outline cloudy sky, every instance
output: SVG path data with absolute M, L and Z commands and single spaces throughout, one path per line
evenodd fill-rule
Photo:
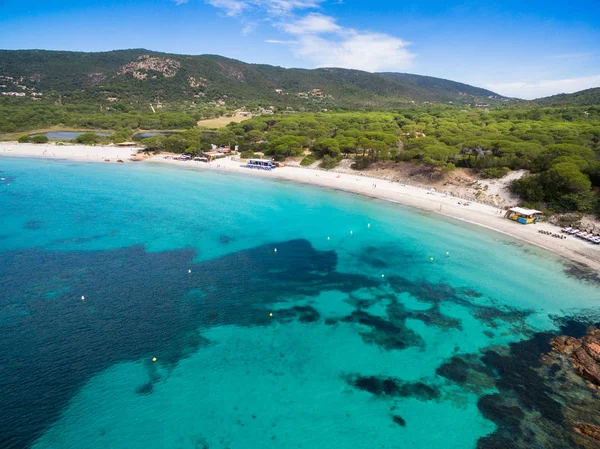
M 334 66 L 372 71 L 399 71 L 447 78 L 487 88 L 507 96 L 534 98 L 600 86 L 600 0 L 506 0 L 486 1 L 404 0 L 131 0 L 0 0 L 0 49 L 35 48 L 86 51 L 100 51 L 127 48 L 145 48 L 158 51 L 191 54 L 218 54 L 249 62 L 308 68 Z

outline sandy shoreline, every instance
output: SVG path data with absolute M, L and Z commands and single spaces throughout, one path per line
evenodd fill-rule
M 52 143 L 44 144 L 21 144 L 13 142 L 0 142 L 0 156 L 26 157 L 30 157 L 54 159 L 68 159 L 82 161 L 104 162 L 107 158 L 111 162 L 115 162 L 120 159 L 124 162 L 128 162 L 130 158 L 136 154 L 139 148 L 122 147 L 114 146 L 92 146 L 72 144 L 56 145 Z
M 565 239 L 559 239 L 539 233 L 539 229 L 560 234 L 559 228 L 551 224 L 523 225 L 506 220 L 499 208 L 471 201 L 470 206 L 459 205 L 460 198 L 447 196 L 442 193 L 389 181 L 373 178 L 359 174 L 343 174 L 297 167 L 284 167 L 269 171 L 242 168 L 239 161 L 226 158 L 208 164 L 201 162 L 166 159 L 162 156 L 154 156 L 145 160 L 153 162 L 201 170 L 220 171 L 267 178 L 285 180 L 335 189 L 398 203 L 484 227 L 534 245 L 560 256 L 591 268 L 600 272 L 600 247 L 572 236 Z M 137 149 L 133 148 L 68 145 L 62 146 L 8 143 L 0 143 L 0 156 L 55 158 L 85 161 L 103 161 L 109 158 L 113 163 L 118 159 L 126 161 L 136 154 Z

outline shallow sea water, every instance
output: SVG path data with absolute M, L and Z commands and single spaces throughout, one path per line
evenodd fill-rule
M 0 410 L 0 447 L 71 448 L 473 448 L 497 426 L 483 416 L 477 401 L 496 390 L 494 384 L 483 384 L 476 390 L 467 390 L 439 374 L 438 369 L 456 355 L 479 354 L 489 347 L 504 347 L 542 331 L 556 331 L 559 317 L 598 315 L 600 300 L 597 286 L 567 276 L 562 262 L 545 252 L 476 227 L 349 194 L 283 182 L 144 164 L 109 165 L 1 158 L 0 167 L 0 293 L 0 386 L 5 404 Z

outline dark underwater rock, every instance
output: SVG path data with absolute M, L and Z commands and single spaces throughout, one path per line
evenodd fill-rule
M 422 401 L 436 400 L 440 399 L 441 395 L 439 390 L 420 381 L 414 382 L 409 382 L 396 378 L 391 377 L 369 376 L 354 376 L 347 380 L 349 384 L 361 390 L 366 391 L 376 396 L 403 397 L 412 397 Z
M 277 310 L 274 314 L 274 318 L 279 321 L 286 322 L 296 320 L 303 323 L 317 322 L 320 318 L 320 314 L 314 307 L 310 306 L 296 306 L 286 309 L 281 309 Z
M 362 310 L 356 310 L 349 315 L 343 318 L 342 321 L 347 322 L 352 322 L 360 324 L 370 328 L 370 330 L 359 332 L 365 342 L 377 345 L 387 350 L 402 350 L 414 346 L 423 347 L 425 342 L 416 332 L 404 325 L 404 321 L 408 314 L 404 314 L 404 317 L 394 316 L 387 320 L 381 317 L 370 314 Z M 390 309 L 388 306 L 388 315 L 390 315 Z
M 393 422 L 400 426 L 405 427 L 406 427 L 406 422 L 401 416 L 397 415 L 393 415 L 392 420 L 393 418 Z

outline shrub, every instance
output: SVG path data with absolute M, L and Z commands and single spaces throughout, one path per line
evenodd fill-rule
M 18 141 L 20 143 L 27 143 L 31 142 L 31 136 L 28 135 L 24 135 L 20 137 L 19 136 Z
M 481 177 L 486 179 L 490 179 L 501 178 L 508 174 L 511 170 L 507 167 L 490 167 L 492 168 L 487 168 L 482 170 L 481 173 Z
M 251 150 L 246 150 L 242 152 L 241 151 L 240 157 L 244 159 L 248 159 L 256 157 L 255 153 Z
M 84 133 L 80 135 L 75 138 L 75 141 L 81 144 L 88 145 L 92 145 L 96 143 L 100 140 L 100 136 L 94 133 L 91 133 L 87 132 L 89 133 Z
M 352 169 L 358 170 L 362 170 L 366 169 L 371 165 L 372 161 L 366 158 L 362 157 L 360 158 L 356 158 L 354 163 L 351 166 Z
M 317 159 L 312 155 L 308 155 L 304 157 L 300 163 L 301 166 L 308 166 L 314 163 Z
M 38 144 L 43 144 L 49 142 L 49 138 L 45 135 L 40 135 L 42 134 L 34 136 L 31 139 L 32 142 Z
M 334 168 L 340 163 L 341 159 L 339 158 L 332 157 L 328 155 L 325 155 L 319 165 L 320 168 L 327 169 L 332 169 Z
M 454 163 L 450 163 L 450 162 L 444 166 L 442 170 L 447 173 L 451 172 L 456 170 L 456 167 Z

